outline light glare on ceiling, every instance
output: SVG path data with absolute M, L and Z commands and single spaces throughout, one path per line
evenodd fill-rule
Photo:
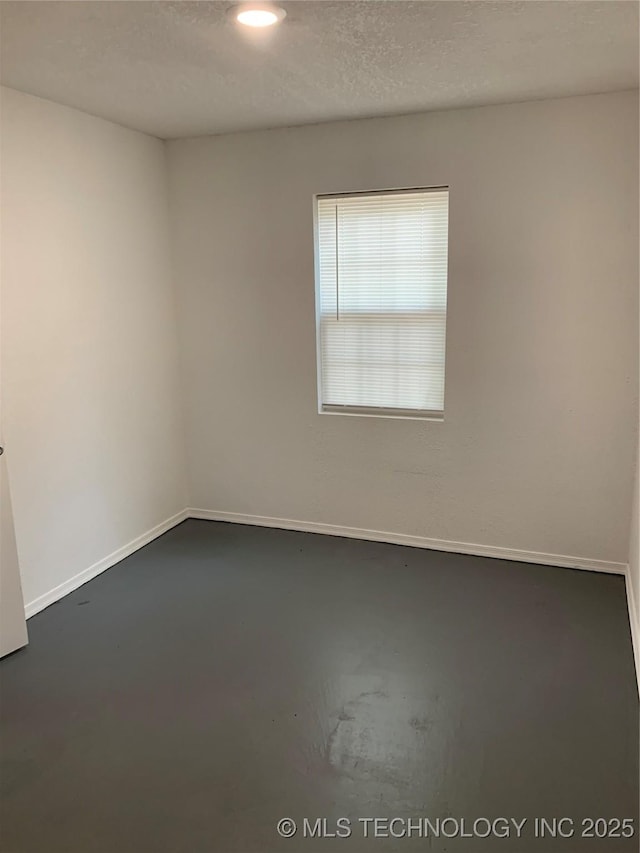
M 260 3 L 254 4 L 247 3 L 237 7 L 232 10 L 233 16 L 237 22 L 247 26 L 261 28 L 268 27 L 278 23 L 285 17 L 286 13 L 284 9 L 273 5 Z
M 250 26 L 261 27 L 273 25 L 277 22 L 277 16 L 272 12 L 261 10 L 249 10 L 238 13 L 237 18 L 238 22 Z

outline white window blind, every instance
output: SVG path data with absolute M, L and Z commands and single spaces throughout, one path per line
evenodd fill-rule
M 444 399 L 448 234 L 448 189 L 398 191 L 344 196 L 318 196 L 317 203 L 318 332 L 320 401 L 322 411 L 343 411 L 370 414 L 443 415 Z

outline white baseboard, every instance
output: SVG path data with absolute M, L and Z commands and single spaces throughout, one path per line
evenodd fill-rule
M 25 618 L 29 618 L 63 597 L 149 543 L 188 518 L 226 522 L 291 530 L 390 543 L 428 549 L 496 558 L 507 560 L 619 574 L 625 575 L 627 598 L 635 664 L 640 689 L 640 634 L 638 605 L 635 601 L 629 566 L 623 563 L 484 545 L 436 539 L 406 534 L 372 530 L 313 522 L 194 508 L 188 508 L 169 518 L 63 583 L 25 605 Z
M 515 561 L 624 575 L 638 688 L 640 692 L 640 630 L 637 618 L 640 614 L 637 609 L 630 578 L 630 568 L 628 564 L 573 556 L 553 554 L 500 547 L 458 542 L 411 535 L 295 520 L 193 508 L 189 508 L 186 515 L 191 518 L 268 527 L 383 542 L 394 544 Z
M 546 553 L 428 538 L 419 536 L 320 523 L 194 508 L 188 508 L 187 517 L 199 519 L 228 522 L 323 534 L 403 545 L 421 548 L 524 562 L 619 574 L 626 574 L 627 564 L 579 557 Z
M 71 578 L 25 605 L 25 618 L 29 618 L 60 599 L 141 548 L 189 517 L 187 511 L 183 510 L 148 531 Z
M 633 650 L 637 679 L 638 688 L 640 693 L 640 613 L 638 610 L 638 604 L 635 600 L 634 592 L 631 580 L 631 567 L 627 565 L 625 573 L 626 591 Z

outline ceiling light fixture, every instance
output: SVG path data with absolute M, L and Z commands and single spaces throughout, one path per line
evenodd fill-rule
M 286 14 L 285 10 L 277 6 L 270 3 L 245 3 L 234 7 L 230 11 L 231 17 L 237 22 L 246 26 L 258 28 L 265 28 L 276 24 L 282 21 Z

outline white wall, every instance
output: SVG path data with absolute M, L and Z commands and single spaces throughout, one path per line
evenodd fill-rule
M 53 103 L 2 89 L 2 364 L 3 420 L 25 599 L 30 604 L 187 506 L 364 528 L 598 560 L 626 562 L 637 414 L 638 215 L 637 105 L 635 92 L 173 142 L 168 145 L 191 494 L 185 488 L 164 150 L 161 142 Z M 312 193 L 445 183 L 451 185 L 451 241 L 446 413 L 445 424 L 318 415 L 316 410 L 312 210 Z
M 637 92 L 177 141 L 168 144 L 192 507 L 343 525 L 607 561 L 627 562 L 637 396 L 638 138 Z M 445 423 L 317 415 L 313 262 L 312 201 L 313 193 L 448 184 L 450 188 L 450 270 Z
M 165 152 L 162 142 L 50 102 L 2 89 L 2 364 L 3 424 L 25 601 L 29 604 L 185 507 L 184 444 L 178 403 L 175 319 L 170 267 Z

